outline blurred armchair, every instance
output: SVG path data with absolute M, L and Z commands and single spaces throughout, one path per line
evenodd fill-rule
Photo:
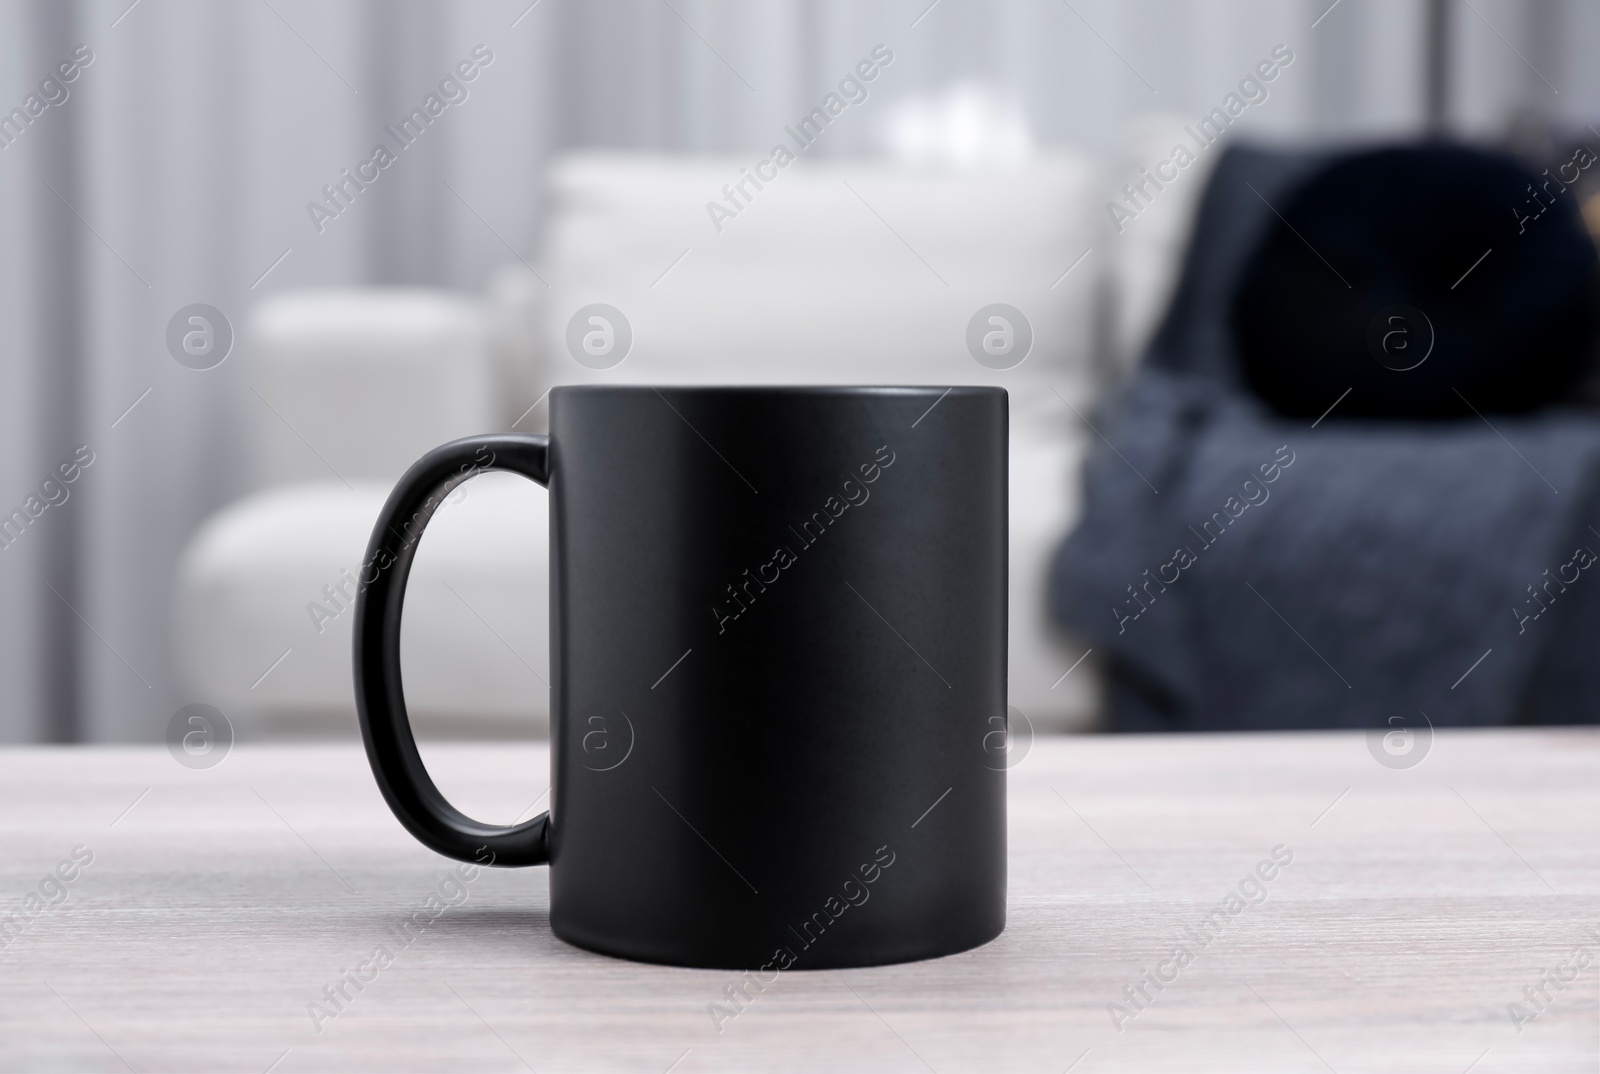
M 538 270 L 514 266 L 495 277 L 484 307 L 431 293 L 336 292 L 272 300 L 253 317 L 244 343 L 264 422 L 253 434 L 267 487 L 205 523 L 186 554 L 173 604 L 181 670 L 192 695 L 263 729 L 353 728 L 349 612 L 325 617 L 307 605 L 334 611 L 344 577 L 355 572 L 387 487 L 422 451 L 452 437 L 499 428 L 543 431 L 548 388 L 569 383 L 996 383 L 1011 390 L 1011 701 L 1043 730 L 1087 726 L 1099 703 L 1092 660 L 1064 679 L 1086 648 L 1063 633 L 1050 616 L 1046 581 L 1052 548 L 1073 521 L 1085 432 L 1068 405 L 1084 409 L 1104 380 L 1103 255 L 1089 254 L 1102 191 L 1085 159 L 1054 153 L 1013 169 L 970 172 L 917 170 L 884 163 L 795 163 L 718 232 L 704 208 L 748 159 L 595 153 L 570 156 L 553 168 L 547 244 Z M 408 702 L 421 729 L 470 734 L 541 728 L 548 719 L 547 519 L 544 493 L 514 477 L 490 474 L 475 480 L 431 524 L 416 561 L 402 636 Z M 999 301 L 1020 309 L 1032 327 L 1032 351 L 1007 371 L 981 366 L 967 350 L 967 324 L 980 308 Z M 567 340 L 575 314 L 597 302 L 619 311 L 631 341 L 617 363 L 581 362 Z
M 271 298 L 253 311 L 242 340 L 256 406 L 247 434 L 262 489 L 215 514 L 195 533 L 181 561 L 172 606 L 177 670 L 190 698 L 218 706 L 246 735 L 355 733 L 350 661 L 354 583 L 374 521 L 394 481 L 419 455 L 446 440 L 502 426 L 503 385 L 519 375 L 493 343 L 483 305 L 432 291 L 393 289 L 308 292 Z M 455 735 L 525 734 L 538 728 L 545 710 L 547 620 L 528 611 L 548 600 L 543 548 L 545 495 L 510 475 L 492 474 L 455 493 L 430 526 L 410 582 L 402 644 L 408 699 L 420 730 Z

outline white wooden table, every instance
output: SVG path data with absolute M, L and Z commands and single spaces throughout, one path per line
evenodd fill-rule
M 449 910 L 318 1031 L 307 1007 L 426 901 L 450 865 L 412 842 L 382 805 L 358 746 L 239 747 L 217 768 L 192 772 L 158 747 L 0 750 L 0 913 L 26 917 L 22 933 L 0 952 L 0 1069 L 281 1071 L 330 1070 L 905 1071 L 1271 1070 L 1276 1071 L 1596 1071 L 1600 1047 L 1600 734 L 1581 730 L 1440 733 L 1422 765 L 1402 771 L 1379 766 L 1357 734 L 1041 739 L 1011 775 L 1009 928 L 990 946 L 940 961 L 865 970 L 787 973 L 719 1033 L 706 1009 L 735 975 L 633 964 L 571 949 L 548 932 L 546 870 L 485 871 L 463 905 Z M 541 745 L 425 745 L 442 787 L 464 808 L 492 821 L 526 812 L 547 784 Z M 1185 967 L 1166 961 L 1176 945 L 1279 843 L 1294 860 Z M 1507 1010 L 1582 943 L 1597 955 L 1519 1030 Z M 1145 969 L 1178 977 L 1118 1030 L 1108 1008 Z M 80 845 L 94 860 L 65 885 L 65 902 L 29 916 L 28 892 L 61 897 L 43 877 Z

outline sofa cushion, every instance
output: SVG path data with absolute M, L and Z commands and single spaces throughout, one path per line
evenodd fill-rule
M 1600 262 L 1575 200 L 1557 177 L 1551 181 L 1507 155 L 1459 146 L 1437 145 L 1386 149 L 1340 156 L 1311 176 L 1282 205 L 1246 269 L 1233 303 L 1233 323 L 1246 382 L 1282 414 L 1314 418 L 1348 390 L 1333 417 L 1469 417 L 1478 412 L 1518 412 L 1561 401 L 1593 367 L 1600 320 Z
M 241 500 L 207 520 L 180 561 L 173 611 L 179 677 L 188 698 L 216 705 L 248 733 L 331 724 L 346 732 L 353 728 L 351 597 L 373 525 L 389 490 L 386 485 L 359 484 L 354 492 L 337 481 L 280 486 Z M 517 476 L 491 472 L 458 488 L 427 526 L 408 585 L 401 644 L 407 704 L 420 722 L 448 723 L 453 733 L 539 733 L 548 722 L 548 512 L 546 492 Z

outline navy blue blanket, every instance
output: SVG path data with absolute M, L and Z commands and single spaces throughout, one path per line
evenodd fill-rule
M 1289 421 L 1271 413 L 1242 387 L 1228 321 L 1231 295 L 1245 259 L 1271 219 L 1271 203 L 1317 162 L 1316 157 L 1230 149 L 1209 183 L 1173 304 L 1139 371 L 1099 408 L 1095 424 L 1117 450 L 1102 448 L 1087 461 L 1084 515 L 1055 562 L 1051 593 L 1058 617 L 1110 659 L 1113 727 L 1128 730 L 1245 729 L 1378 726 L 1395 716 L 1445 725 L 1595 721 L 1600 711 L 1600 547 L 1596 502 L 1600 469 L 1600 421 L 1579 411 L 1446 422 Z

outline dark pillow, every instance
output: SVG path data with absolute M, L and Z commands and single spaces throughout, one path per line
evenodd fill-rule
M 1316 417 L 1350 388 L 1334 417 L 1443 417 L 1529 410 L 1567 397 L 1591 370 L 1600 323 L 1600 261 L 1572 193 L 1564 191 L 1557 170 L 1538 175 L 1510 156 L 1465 147 L 1436 145 L 1370 151 L 1338 158 L 1273 207 L 1277 215 L 1246 267 L 1230 313 L 1245 380 L 1255 393 L 1285 416 Z

